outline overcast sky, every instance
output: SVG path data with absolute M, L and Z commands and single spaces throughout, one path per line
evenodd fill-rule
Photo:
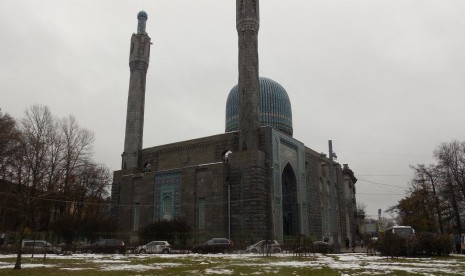
M 328 152 L 328 140 L 332 139 L 339 163 L 348 163 L 357 176 L 357 200 L 367 205 L 368 215 L 376 216 L 378 207 L 384 210 L 397 203 L 404 193 L 413 175 L 409 165 L 434 162 L 432 152 L 441 142 L 465 139 L 464 105 L 465 101 L 465 1 L 389 0 L 340 1 L 320 0 L 260 0 L 261 26 L 259 33 L 260 75 L 278 81 L 289 93 L 293 112 L 294 137 L 318 152 Z M 22 117 L 25 109 L 35 103 L 47 105 L 56 116 L 74 115 L 81 125 L 93 131 L 96 135 L 95 154 L 98 161 L 107 164 L 112 170 L 119 169 L 123 147 L 129 73 L 128 61 L 130 38 L 137 27 L 136 15 L 141 10 L 148 12 L 147 31 L 153 42 L 147 80 L 144 147 L 148 147 L 223 133 L 226 101 L 229 91 L 237 82 L 237 34 L 235 28 L 235 0 L 81 0 L 77 1 L 53 0 L 2 0 L 0 4 L 0 108 L 16 118 Z

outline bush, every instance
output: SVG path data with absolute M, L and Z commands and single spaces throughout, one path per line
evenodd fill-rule
M 452 241 L 449 235 L 426 232 L 422 232 L 408 238 L 403 238 L 397 235 L 388 232 L 380 241 L 380 250 L 382 255 L 393 257 L 418 255 L 433 256 L 431 255 L 444 256 L 448 256 L 452 248 Z
M 433 255 L 444 256 L 448 256 L 452 248 L 452 239 L 448 235 L 444 234 L 431 233 L 427 232 L 422 232 L 417 235 L 417 255 L 426 255 L 430 256 Z
M 185 219 L 180 218 L 176 218 L 170 221 L 164 220 L 157 221 L 144 227 L 139 230 L 139 236 L 141 243 L 146 243 L 153 240 L 163 240 L 167 241 L 172 245 L 176 244 L 185 245 L 191 237 L 191 228 Z
M 391 233 L 386 233 L 383 238 L 380 239 L 379 246 L 382 255 L 389 256 L 393 257 L 406 256 L 408 251 L 407 248 L 407 239 Z

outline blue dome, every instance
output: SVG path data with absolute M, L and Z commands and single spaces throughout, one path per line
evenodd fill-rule
M 292 113 L 290 100 L 288 94 L 282 86 L 271 79 L 259 77 L 260 93 L 260 126 L 270 126 L 287 134 L 292 136 L 293 132 L 292 121 Z M 239 93 L 237 85 L 233 87 L 228 96 L 226 106 L 226 126 L 225 131 L 227 132 L 239 130 Z

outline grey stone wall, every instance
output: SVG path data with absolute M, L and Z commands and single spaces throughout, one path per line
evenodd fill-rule
M 321 204 L 321 200 L 324 200 L 324 198 L 320 198 L 321 194 L 319 188 L 319 184 L 320 178 L 325 178 L 321 171 L 321 164 L 323 160 L 320 155 L 320 154 L 306 147 L 305 158 L 306 156 L 307 178 L 308 187 L 307 191 L 309 200 L 309 211 L 308 215 L 309 225 L 309 236 L 314 240 L 322 240 L 322 227 Z
M 272 204 L 273 174 L 273 156 L 272 129 L 264 126 L 260 131 L 259 144 L 260 150 L 255 153 L 238 151 L 239 137 L 237 132 L 228 133 L 181 142 L 149 148 L 140 151 L 138 169 L 128 169 L 114 172 L 114 181 L 112 189 L 112 200 L 121 231 L 138 235 L 134 230 L 135 215 L 139 215 L 138 222 L 140 227 L 153 222 L 157 217 L 156 213 L 161 211 L 155 207 L 160 204 L 160 194 L 156 189 L 156 176 L 174 171 L 179 172 L 179 198 L 176 199 L 179 216 L 186 218 L 193 230 L 193 244 L 215 237 L 228 237 L 229 231 L 228 202 L 228 185 L 230 185 L 231 197 L 231 237 L 237 245 L 244 245 L 253 241 L 276 236 L 278 232 L 282 231 L 279 216 L 273 216 Z M 314 240 L 323 240 L 322 228 L 323 220 L 321 213 L 322 204 L 329 202 L 329 193 L 325 192 L 325 185 L 329 178 L 326 156 L 303 146 L 304 160 L 298 161 L 298 151 L 294 161 L 296 167 L 303 166 L 306 189 L 307 211 L 301 210 L 301 224 L 307 219 L 308 229 L 303 231 Z M 345 200 L 340 204 L 340 224 L 346 223 L 345 212 L 352 212 L 346 207 L 348 202 L 344 199 L 343 190 L 339 188 L 339 198 Z M 345 182 L 340 165 L 336 163 L 337 183 L 342 186 Z M 224 160 L 223 152 L 232 151 L 228 160 Z M 278 169 L 276 177 L 281 178 L 281 169 Z M 323 185 L 322 190 L 318 187 L 321 178 Z M 286 157 L 276 161 L 286 163 Z M 205 204 L 204 210 L 198 203 Z M 300 174 L 296 168 L 296 178 Z M 205 225 L 201 228 L 202 218 Z M 342 237 L 347 233 L 341 232 Z

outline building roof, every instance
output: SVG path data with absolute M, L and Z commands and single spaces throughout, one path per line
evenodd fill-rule
M 260 126 L 270 126 L 291 136 L 293 135 L 292 118 L 292 111 L 289 97 L 285 89 L 278 83 L 267 78 L 261 77 L 259 78 L 260 92 Z M 228 96 L 226 106 L 226 124 L 225 131 L 227 132 L 239 130 L 239 93 L 237 85 L 233 87 Z

